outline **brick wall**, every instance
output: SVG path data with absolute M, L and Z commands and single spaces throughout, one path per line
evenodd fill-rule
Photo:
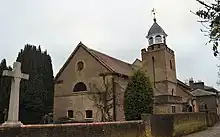
M 19 128 L 12 128 L 0 127 L 0 137 L 146 137 L 145 125 L 144 122 L 140 121 L 133 121 L 131 122 L 118 122 L 98 123 L 89 123 L 69 124 L 45 125 L 29 125 Z
M 206 113 L 176 113 L 172 114 L 166 114 L 142 115 L 142 119 L 148 123 L 150 123 L 150 125 L 151 135 L 157 137 L 157 136 L 162 137 L 176 137 L 184 135 L 198 131 L 202 130 L 207 128 L 206 115 Z

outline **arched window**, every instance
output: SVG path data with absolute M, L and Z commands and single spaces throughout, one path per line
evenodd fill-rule
M 74 86 L 73 91 L 74 92 L 87 91 L 87 87 L 86 86 L 83 82 L 80 82 L 78 83 Z
M 156 87 L 155 80 L 155 73 L 156 75 L 155 70 L 155 59 L 153 55 L 152 59 L 152 63 L 153 71 L 153 77 L 154 87 Z
M 171 92 L 172 96 L 174 96 L 174 90 L 173 88 Z
M 162 41 L 162 37 L 159 35 L 158 34 L 155 38 L 155 43 L 161 43 Z
M 167 37 L 163 36 L 163 41 L 165 45 L 166 43 L 166 38 Z
M 172 69 L 173 68 L 171 59 L 170 61 L 170 69 Z
M 150 37 L 149 40 L 149 45 L 152 45 L 153 43 L 153 37 Z

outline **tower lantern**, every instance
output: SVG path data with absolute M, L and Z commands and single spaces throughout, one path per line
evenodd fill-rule
M 156 44 L 158 44 L 162 43 L 166 44 L 166 37 L 168 36 L 162 28 L 162 27 L 159 26 L 156 20 L 155 13 L 156 15 L 155 10 L 154 8 L 152 11 L 152 12 L 154 16 L 153 20 L 154 22 L 149 31 L 148 30 L 148 35 L 146 36 L 147 40 L 148 38 L 149 46 Z

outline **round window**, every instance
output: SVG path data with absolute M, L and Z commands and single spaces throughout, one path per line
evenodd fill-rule
M 81 61 L 77 63 L 77 70 L 80 71 L 84 68 L 84 63 Z

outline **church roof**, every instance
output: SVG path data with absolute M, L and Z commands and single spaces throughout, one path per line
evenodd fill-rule
M 79 48 L 80 47 L 81 47 L 86 51 L 106 68 L 111 72 L 113 72 L 118 73 L 122 75 L 128 76 L 132 73 L 133 67 L 132 69 L 132 64 L 130 64 L 126 62 L 120 60 L 112 57 L 100 52 L 93 49 L 91 49 L 86 46 L 82 43 L 80 42 L 78 45 L 69 57 L 57 74 L 55 78 L 56 81 L 61 74 L 65 68 L 69 63 Z
M 157 20 L 155 20 L 153 25 L 151 27 L 149 31 L 148 30 L 148 35 L 146 37 L 148 38 L 152 36 L 152 35 L 161 34 L 165 36 L 167 36 L 167 35 L 164 30 L 163 30 L 161 26 L 159 26 L 157 22 L 155 21 Z
M 195 96 L 205 96 L 216 95 L 216 93 L 211 92 L 201 89 L 195 89 L 197 90 L 193 90 L 191 93 Z
M 106 68 L 111 72 L 113 72 L 121 74 L 126 76 L 130 76 L 132 73 L 134 69 L 133 70 L 133 65 L 129 63 L 125 62 L 121 60 L 117 59 L 105 54 L 90 48 L 89 48 L 82 43 L 80 42 L 73 52 L 72 53 L 64 64 L 63 66 L 57 74 L 55 78 L 56 81 L 65 68 L 69 63 L 72 58 L 77 51 L 79 47 L 82 47 L 84 49 L 93 57 L 98 61 Z M 177 83 L 180 85 L 185 86 L 183 87 L 188 88 L 190 87 L 179 80 L 177 78 Z M 141 62 L 141 60 L 137 59 L 136 60 L 137 62 L 137 60 Z
M 103 61 L 107 65 L 115 72 L 121 74 L 129 76 L 133 70 L 132 68 L 132 64 L 130 64 L 126 62 L 122 61 L 112 57 L 100 52 L 93 49 L 89 49 L 89 51 L 93 53 L 98 59 Z

